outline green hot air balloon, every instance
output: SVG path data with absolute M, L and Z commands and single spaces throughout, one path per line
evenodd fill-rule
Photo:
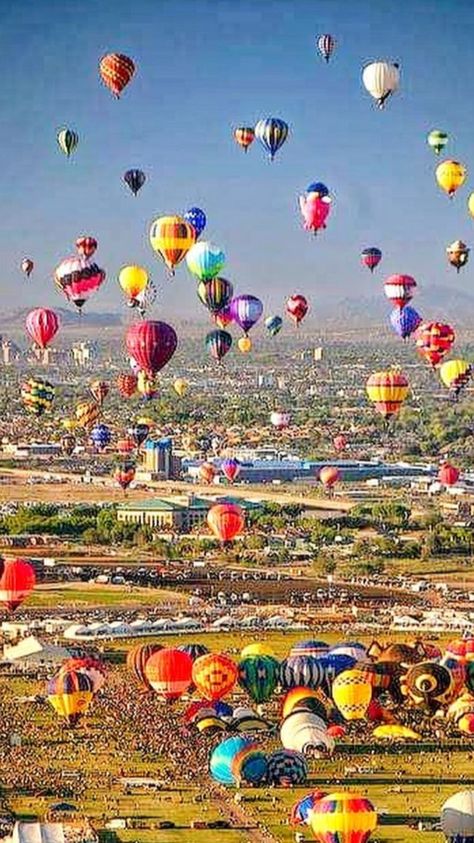
M 280 666 L 278 661 L 270 655 L 257 655 L 255 656 L 250 656 L 240 661 L 238 666 L 239 672 L 238 680 L 240 685 L 249 695 L 255 703 L 260 704 L 268 701 L 271 697 L 279 680 L 279 672 Z

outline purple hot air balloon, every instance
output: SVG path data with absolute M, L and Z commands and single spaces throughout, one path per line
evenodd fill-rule
M 256 324 L 262 315 L 263 311 L 263 303 L 255 296 L 246 294 L 235 297 L 231 301 L 229 306 L 233 321 L 237 323 L 247 336 L 249 330 Z
M 392 327 L 397 334 L 403 339 L 407 339 L 410 335 L 414 333 L 422 321 L 421 317 L 415 309 L 407 305 L 403 308 L 394 308 L 390 315 L 389 320 Z

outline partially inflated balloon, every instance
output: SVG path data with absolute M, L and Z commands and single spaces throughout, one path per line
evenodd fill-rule
M 21 558 L 15 558 L 11 559 L 0 559 L 0 603 L 5 606 L 8 611 L 12 612 L 21 605 L 34 588 L 36 579 L 34 570 L 30 563 Z
M 219 247 L 207 241 L 202 241 L 192 246 L 186 257 L 186 261 L 189 271 L 201 281 L 207 281 L 216 277 L 224 266 L 225 262 L 225 254 Z
M 270 160 L 273 160 L 276 153 L 281 147 L 287 139 L 289 129 L 287 124 L 279 118 L 270 117 L 259 121 L 255 127 L 255 137 L 261 144 L 269 156 Z
M 467 171 L 464 165 L 459 162 L 452 160 L 447 160 L 439 164 L 436 170 L 436 179 L 440 188 L 446 192 L 451 199 L 457 190 L 462 186 L 467 176 Z
M 156 219 L 152 222 L 149 235 L 152 248 L 162 259 L 173 276 L 175 268 L 184 258 L 195 242 L 196 236 L 193 226 L 180 216 L 164 216 Z
M 55 270 L 54 279 L 57 286 L 63 293 L 68 301 L 72 301 L 80 311 L 84 304 L 101 285 L 105 279 L 105 271 L 99 268 L 97 264 L 83 257 L 73 256 L 64 260 Z
M 184 213 L 183 217 L 186 221 L 192 225 L 195 231 L 196 239 L 197 240 L 206 227 L 207 220 L 206 215 L 204 211 L 197 207 L 193 207 Z
M 205 340 L 205 344 L 207 349 L 213 358 L 220 361 L 228 352 L 232 345 L 232 335 L 226 331 L 218 329 L 220 330 L 215 330 L 208 333 Z
M 145 183 L 146 179 L 145 173 L 139 169 L 129 169 L 124 174 L 123 179 L 133 194 L 136 196 L 139 191 Z
M 140 368 L 152 376 L 162 369 L 171 358 L 175 352 L 178 342 L 176 333 L 171 326 L 163 322 L 148 320 L 130 326 L 125 337 L 127 350 Z
M 365 87 L 370 94 L 377 102 L 379 108 L 383 108 L 388 97 L 398 90 L 400 81 L 399 64 L 380 61 L 369 64 L 363 68 L 362 80 Z
M 216 504 L 211 507 L 208 513 L 207 522 L 211 530 L 214 534 L 223 544 L 231 541 L 243 530 L 245 523 L 244 513 L 241 507 L 235 504 L 227 503 L 225 504 Z
M 57 134 L 57 141 L 60 148 L 68 158 L 76 148 L 79 142 L 79 135 L 74 131 L 67 128 L 62 128 Z
M 36 308 L 28 313 L 25 323 L 26 330 L 31 338 L 40 348 L 45 349 L 54 338 L 59 328 L 59 320 L 55 312 L 47 308 Z
M 258 322 L 263 312 L 263 305 L 259 298 L 252 295 L 245 294 L 236 297 L 231 301 L 230 305 L 233 321 L 241 327 L 245 334 Z
M 249 147 L 253 142 L 255 138 L 255 133 L 253 127 L 239 127 L 234 130 L 234 139 L 239 146 L 244 149 L 245 152 L 247 152 Z
M 117 53 L 111 53 L 104 56 L 100 61 L 99 68 L 99 72 L 103 82 L 118 99 L 121 93 L 131 80 L 135 72 L 135 65 L 132 59 L 123 54 Z

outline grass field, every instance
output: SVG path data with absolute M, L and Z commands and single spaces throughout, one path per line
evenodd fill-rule
M 441 803 L 455 791 L 474 786 L 474 743 L 441 744 L 438 751 L 414 745 L 403 747 L 398 755 L 381 745 L 374 745 L 372 753 L 357 740 L 357 726 L 351 726 L 353 744 L 344 741 L 331 759 L 311 760 L 309 785 L 291 790 L 279 788 L 243 789 L 240 816 L 235 815 L 234 791 L 212 786 L 206 767 L 207 749 L 196 777 L 186 778 L 186 758 L 169 758 L 166 753 L 153 757 L 135 746 L 136 730 L 140 731 L 142 705 L 144 723 L 152 716 L 153 732 L 158 738 L 169 715 L 169 708 L 139 694 L 138 686 L 121 663 L 110 668 L 110 678 L 80 725 L 75 730 L 67 729 L 49 705 L 19 705 L 19 695 L 45 692 L 43 684 L 30 680 L 0 677 L 0 710 L 10 730 L 23 735 L 24 745 L 18 749 L 2 749 L 0 756 L 0 801 L 23 818 L 41 817 L 57 797 L 19 793 L 9 774 L 17 762 L 23 771 L 32 764 L 40 781 L 78 772 L 78 796 L 70 800 L 100 828 L 107 817 L 128 817 L 142 827 L 117 831 L 118 840 L 124 843 L 183 843 L 192 837 L 201 843 L 263 843 L 264 839 L 290 843 L 295 835 L 287 823 L 288 809 L 297 798 L 316 786 L 329 792 L 343 788 L 361 792 L 372 800 L 381 814 L 381 824 L 373 839 L 394 843 L 440 843 L 441 834 L 409 830 L 406 824 L 410 819 L 438 817 Z M 155 640 L 169 646 L 188 640 L 204 642 L 209 648 L 235 654 L 252 639 L 250 634 L 222 634 L 160 637 Z M 156 793 L 126 794 L 119 780 L 120 774 L 153 776 L 163 781 L 163 788 Z M 258 639 L 267 641 L 278 657 L 283 657 L 292 645 L 309 633 L 278 633 L 259 634 Z M 191 822 L 228 818 L 238 826 L 229 830 L 190 830 Z M 169 818 L 179 826 L 173 830 L 159 830 L 152 825 Z M 106 644 L 106 651 L 125 650 L 131 642 L 118 641 Z M 333 632 L 320 637 L 332 644 L 342 637 Z M 278 720 L 278 706 L 270 705 L 269 713 Z M 121 710 L 133 699 L 130 717 Z M 180 701 L 173 707 L 179 714 L 186 705 Z M 390 635 L 390 640 L 406 640 L 406 636 Z M 123 706 L 119 696 L 126 689 Z M 196 734 L 196 746 L 204 739 Z M 246 702 L 241 691 L 236 699 Z M 279 745 L 265 741 L 266 748 Z
M 183 593 L 161 589 L 151 589 L 135 587 L 131 589 L 118 585 L 100 585 L 95 583 L 73 584 L 63 583 L 51 585 L 38 585 L 28 600 L 28 604 L 32 607 L 53 607 L 57 609 L 74 609 L 75 607 L 87 605 L 97 607 L 117 606 L 125 609 L 132 608 L 160 606 L 165 603 L 172 603 L 178 608 L 186 605 L 187 599 Z

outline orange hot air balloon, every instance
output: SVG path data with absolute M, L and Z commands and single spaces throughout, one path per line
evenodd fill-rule
M 415 336 L 416 346 L 419 353 L 434 367 L 438 365 L 450 350 L 455 340 L 455 334 L 453 329 L 450 325 L 438 322 L 423 322 L 416 331 Z
M 121 93 L 130 81 L 135 73 L 135 65 L 132 59 L 123 54 L 117 53 L 111 53 L 104 56 L 100 61 L 99 68 L 99 72 L 103 82 L 118 99 Z
M 127 455 L 134 451 L 135 447 L 135 442 L 131 437 L 127 436 L 122 438 L 118 440 L 116 448 L 119 453 L 123 455 Z
M 209 462 L 204 462 L 199 469 L 199 477 L 202 482 L 207 484 L 211 484 L 217 474 L 217 470 L 213 464 Z
M 0 559 L 0 602 L 11 612 L 17 609 L 34 588 L 36 579 L 34 570 L 30 563 L 21 558 L 5 559 Z
M 166 700 L 171 702 L 180 698 L 192 683 L 192 673 L 193 663 L 191 657 L 185 652 L 176 648 L 164 648 L 151 655 L 145 666 L 145 677 L 155 692 Z
M 133 396 L 137 389 L 138 380 L 136 375 L 130 374 L 120 373 L 117 379 L 117 386 L 118 390 L 123 397 L 128 398 Z
M 192 680 L 199 693 L 208 700 L 213 701 L 221 698 L 232 690 L 237 682 L 238 674 L 238 668 L 234 661 L 229 657 L 221 653 L 207 653 L 197 658 L 193 665 L 192 674 Z
M 253 127 L 239 127 L 234 130 L 234 139 L 238 145 L 242 147 L 246 153 L 249 147 L 253 142 L 255 138 L 255 135 Z
M 138 644 L 128 651 L 126 661 L 127 667 L 148 691 L 152 688 L 146 676 L 145 669 L 147 663 L 151 656 L 163 649 L 162 645 L 155 643 Z
M 409 388 L 408 380 L 402 372 L 395 370 L 387 370 L 374 373 L 367 379 L 366 389 L 369 400 L 374 403 L 376 410 L 386 419 L 398 414 L 408 394 Z
M 338 468 L 334 466 L 324 466 L 319 472 L 319 478 L 325 488 L 330 488 L 336 484 L 341 478 L 341 474 Z
M 211 507 L 208 513 L 207 519 L 208 525 L 216 537 L 224 544 L 233 540 L 236 536 L 242 532 L 245 524 L 245 518 L 242 508 L 236 504 L 228 503 L 216 504 Z

